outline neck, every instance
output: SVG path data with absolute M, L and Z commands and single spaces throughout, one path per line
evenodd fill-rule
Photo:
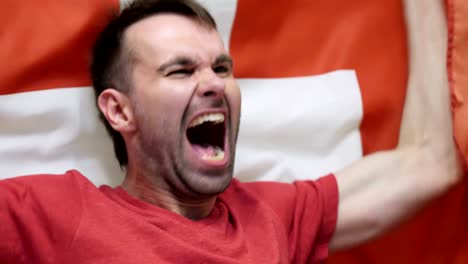
M 168 210 L 193 220 L 199 220 L 208 216 L 213 209 L 216 200 L 216 196 L 208 197 L 196 197 L 185 195 L 179 191 L 175 191 L 161 176 L 154 173 L 147 173 L 134 169 L 135 167 L 129 165 L 126 176 L 121 187 L 131 195 L 143 201 Z

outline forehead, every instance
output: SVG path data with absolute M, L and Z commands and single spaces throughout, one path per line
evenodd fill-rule
M 159 14 L 144 19 L 130 26 L 125 33 L 125 44 L 139 60 L 151 60 L 154 62 L 162 62 L 177 56 L 187 56 L 197 60 L 213 60 L 221 54 L 227 53 L 221 38 L 218 32 L 198 23 L 193 19 L 179 15 L 171 14 Z

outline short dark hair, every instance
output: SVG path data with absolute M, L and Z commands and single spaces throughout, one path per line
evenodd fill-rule
M 123 48 L 123 37 L 126 29 L 133 24 L 148 17 L 158 14 L 165 13 L 171 13 L 180 15 L 191 18 L 203 25 L 216 30 L 216 25 L 215 21 L 208 11 L 201 5 L 193 0 L 136 0 L 123 9 L 120 15 L 116 15 L 105 28 L 98 37 L 93 48 L 90 71 L 93 85 L 95 93 L 96 103 L 99 96 L 106 88 L 113 88 L 122 92 L 128 92 L 131 85 L 129 78 L 129 72 L 128 68 L 131 63 L 130 53 Z M 115 154 L 122 169 L 128 165 L 128 158 L 127 151 L 124 140 L 120 133 L 112 128 L 100 110 L 99 115 L 113 141 Z

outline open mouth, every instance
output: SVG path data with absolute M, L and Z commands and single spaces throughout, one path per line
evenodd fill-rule
M 225 117 L 223 113 L 209 113 L 198 116 L 190 123 L 186 133 L 188 141 L 198 154 L 201 159 L 207 161 L 219 161 L 224 160 L 225 156 Z

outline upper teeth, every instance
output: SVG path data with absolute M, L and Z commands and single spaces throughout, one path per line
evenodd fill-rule
M 224 115 L 221 113 L 212 113 L 208 114 L 202 115 L 192 121 L 189 126 L 190 128 L 201 124 L 205 122 L 213 122 L 216 124 L 224 122 Z

